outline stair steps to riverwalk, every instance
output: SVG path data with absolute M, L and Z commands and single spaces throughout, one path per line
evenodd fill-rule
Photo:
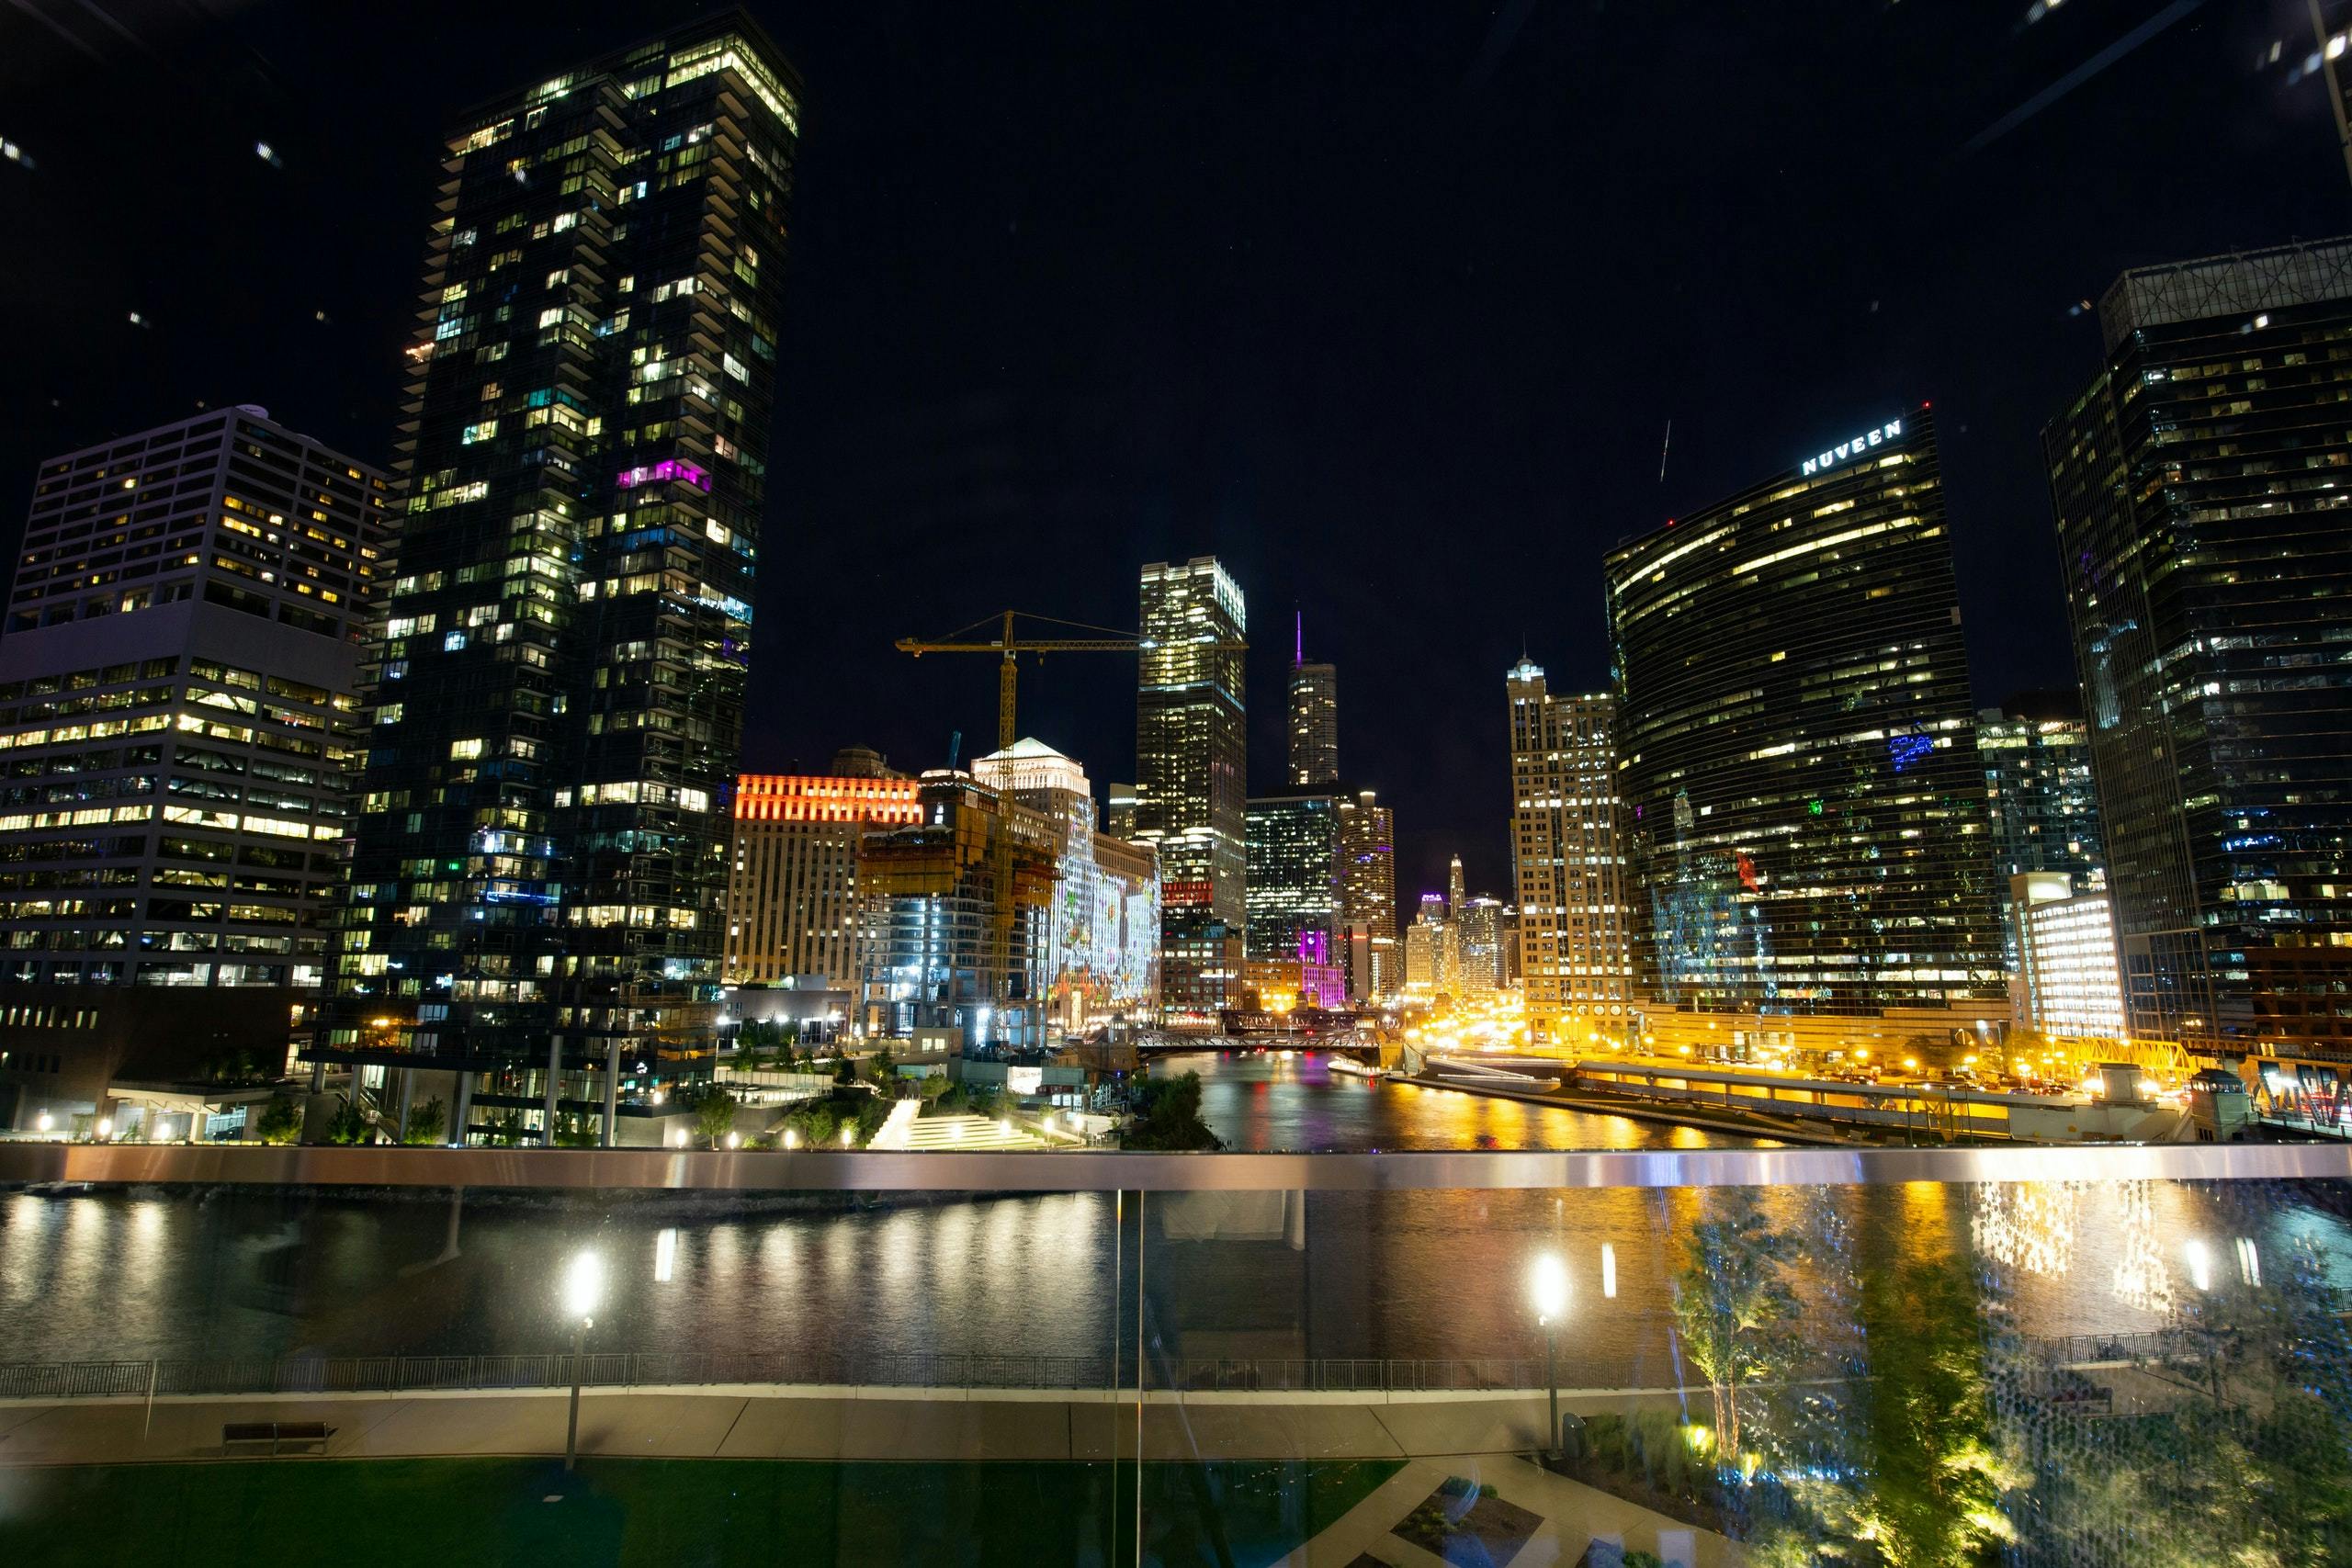
M 968 1113 L 922 1117 L 910 1122 L 906 1143 L 899 1146 L 912 1150 L 949 1150 L 965 1152 L 1017 1149 L 1035 1149 L 1046 1146 L 1038 1137 L 1017 1123 L 1005 1123 Z
M 902 1100 L 894 1102 L 882 1125 L 869 1141 L 867 1146 L 869 1150 L 877 1151 L 903 1150 L 910 1147 L 909 1137 L 921 1109 L 921 1101 L 912 1100 Z

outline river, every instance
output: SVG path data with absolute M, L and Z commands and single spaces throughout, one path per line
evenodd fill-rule
M 1310 1152 L 1436 1149 L 1623 1149 L 1749 1146 L 1758 1142 L 1625 1118 L 1402 1083 L 1374 1083 L 1330 1071 L 1331 1055 L 1319 1052 L 1208 1051 L 1157 1056 L 1150 1066 L 1155 1077 L 1197 1072 L 1203 1077 L 1203 1118 L 1230 1149 L 1239 1152 Z
M 1717 1201 L 1688 1189 L 1154 1195 L 1124 1194 L 825 1196 L 760 1192 L 553 1199 L 526 1193 L 130 1190 L 79 1198 L 0 1195 L 0 1313 L 6 1360 L 532 1352 L 558 1347 L 555 1282 L 570 1252 L 589 1244 L 605 1252 L 613 1282 L 593 1339 L 601 1349 L 762 1351 L 805 1359 L 814 1377 L 860 1354 L 943 1352 L 1106 1357 L 1116 1344 L 1131 1377 L 1136 1253 L 1143 1250 L 1154 1358 L 1527 1357 L 1542 1346 L 1524 1299 L 1531 1260 L 1550 1250 L 1566 1259 L 1575 1302 L 1561 1348 L 1563 1380 L 1588 1387 L 1678 1382 L 1670 1303 L 1692 1228 Z M 2197 1291 L 2190 1243 L 2202 1246 L 2202 1276 L 2238 1280 L 2245 1237 L 2267 1290 L 2352 1285 L 2352 1247 L 2336 1196 L 2264 1183 L 2152 1183 L 1989 1189 L 1914 1185 L 1770 1191 L 1767 1213 L 1806 1248 L 1793 1279 L 1813 1333 L 1849 1333 L 1860 1278 L 1905 1260 L 1962 1252 L 1975 1261 L 1984 1313 L 2030 1335 L 2119 1333 L 2158 1326 Z M 1204 1073 L 1204 1115 L 1238 1150 L 1706 1146 L 1706 1134 L 1622 1119 L 1331 1076 L 1324 1057 L 1202 1054 L 1155 1068 Z

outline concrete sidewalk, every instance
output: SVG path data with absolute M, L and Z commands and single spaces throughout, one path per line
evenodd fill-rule
M 991 1395 L 986 1391 L 823 1390 L 590 1389 L 582 1397 L 581 1451 L 611 1455 L 848 1460 L 1131 1460 L 1138 1439 L 1137 1404 L 1111 1396 Z M 334 1428 L 327 1455 L 352 1458 L 552 1454 L 562 1451 L 568 1391 L 543 1391 L 194 1397 L 130 1398 L 0 1404 L 0 1465 L 80 1464 L 220 1459 L 220 1427 L 245 1421 L 322 1421 Z M 1141 1408 L 1141 1447 L 1148 1461 L 1380 1458 L 1532 1451 L 1543 1440 L 1544 1401 L 1539 1394 L 1382 1401 L 1383 1396 L 1154 1393 Z M 1564 1393 L 1562 1408 L 1619 1411 L 1675 1397 L 1669 1391 Z
M 582 1398 L 580 1450 L 586 1454 L 819 1460 L 1105 1460 L 1135 1457 L 1137 1406 L 1106 1400 L 820 1397 L 674 1390 L 589 1391 Z M 248 1421 L 323 1421 L 334 1429 L 326 1452 L 339 1458 L 554 1454 L 563 1450 L 568 1402 L 565 1390 L 518 1393 L 158 1399 L 152 1408 L 136 1399 L 0 1405 L 0 1465 L 80 1464 L 220 1459 L 222 1425 Z M 1407 1458 L 1409 1452 L 1499 1451 L 1535 1445 L 1543 1425 L 1541 1400 L 1510 1399 L 1391 1407 L 1334 1403 L 1286 1405 L 1250 1401 L 1150 1402 L 1143 1408 L 1142 1442 L 1146 1459 Z

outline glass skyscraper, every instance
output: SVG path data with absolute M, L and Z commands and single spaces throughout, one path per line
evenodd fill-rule
M 1248 621 L 1242 592 L 1215 557 L 1198 557 L 1181 564 L 1155 563 L 1141 570 L 1135 838 L 1157 850 L 1163 890 L 1162 1005 L 1172 1021 L 1204 1022 L 1238 999 L 1246 876 L 1246 737 L 1243 637 Z
M 448 137 L 429 235 L 398 448 L 405 509 L 401 555 L 386 613 L 352 884 L 321 1053 L 330 1058 L 455 1071 L 461 1118 L 469 1095 L 523 1115 L 529 1132 L 600 1112 L 608 1142 L 617 1080 L 707 1036 L 717 1021 L 730 792 L 736 775 L 800 93 L 793 69 L 739 12 L 560 72 L 465 117 Z
M 2034 873 L 2058 874 L 2075 893 L 2104 887 L 2105 874 L 2088 734 L 2077 701 L 2068 694 L 2047 693 L 2015 696 L 2002 707 L 1980 710 L 1976 725 L 1977 744 L 1985 771 L 1991 849 L 1995 857 L 1994 891 L 2000 904 L 2007 964 L 2015 973 L 2023 964 L 2012 884 L 2015 877 Z
M 2089 727 L 2132 1032 L 2222 1049 L 2333 1055 L 2352 1051 L 2352 240 L 2336 239 L 2126 273 L 2099 303 L 2107 364 L 2088 388 L 2044 433 L 2064 584 Z
M 2005 993 L 1986 853 L 1984 778 L 1978 758 L 1932 421 L 1925 407 L 1844 436 L 1781 474 L 1609 552 L 1605 576 L 1619 685 L 1619 825 L 1629 853 L 1638 987 L 1660 1006 L 1701 1011 L 1845 1015 L 1997 1004 Z
M 2077 705 L 2054 694 L 2024 695 L 1978 714 L 1975 732 L 1987 782 L 1991 841 L 2002 878 L 2029 872 L 2064 872 L 2078 892 L 2104 882 L 2104 862 L 2087 728 Z
M 1252 960 L 1327 963 L 1340 946 L 1340 867 L 1339 852 L 1340 797 L 1332 794 L 1303 792 L 1250 799 L 1247 810 L 1247 956 Z

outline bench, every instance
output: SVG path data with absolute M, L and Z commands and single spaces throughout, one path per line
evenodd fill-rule
M 2113 1415 L 2113 1391 L 2111 1387 L 2085 1385 L 2057 1389 L 2049 1396 L 2053 1405 L 2062 1409 L 2073 1409 L 2107 1415 Z
M 285 1452 L 324 1454 L 334 1428 L 322 1421 L 224 1423 L 221 1429 L 221 1448 L 223 1455 L 266 1450 L 268 1457 L 277 1457 Z

